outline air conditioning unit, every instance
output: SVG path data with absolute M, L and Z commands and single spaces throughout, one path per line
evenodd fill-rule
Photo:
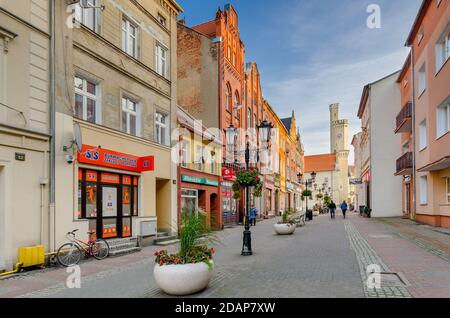
M 152 236 L 156 236 L 157 234 L 157 220 L 153 220 L 151 221 L 144 221 L 140 223 L 141 236 L 144 237 Z

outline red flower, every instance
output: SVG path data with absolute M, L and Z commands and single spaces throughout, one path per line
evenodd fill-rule
M 213 248 L 211 248 L 211 253 L 214 254 L 215 254 L 216 250 Z

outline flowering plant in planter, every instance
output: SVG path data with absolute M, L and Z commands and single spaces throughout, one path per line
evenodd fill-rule
M 177 253 L 171 254 L 165 250 L 159 251 L 154 254 L 156 264 L 154 268 L 154 276 L 156 284 L 166 293 L 170 295 L 181 296 L 193 294 L 205 289 L 211 281 L 214 267 L 213 256 L 215 249 L 208 247 L 208 241 L 214 241 L 214 237 L 207 223 L 207 218 L 204 212 L 198 211 L 190 213 L 184 211 L 182 215 L 182 224 L 179 232 L 180 244 L 179 249 Z
M 212 267 L 212 259 L 215 249 L 207 246 L 208 241 L 212 242 L 214 239 L 211 231 L 209 227 L 206 223 L 207 218 L 205 213 L 201 211 L 190 214 L 183 211 L 182 222 L 180 232 L 180 248 L 178 252 L 179 253 L 171 254 L 166 250 L 158 251 L 154 253 L 156 263 L 162 266 L 165 265 L 176 265 L 204 263 Z
M 296 212 L 292 209 L 288 209 L 284 211 L 281 216 L 281 222 L 278 222 L 278 224 L 295 224 L 295 222 L 292 218 L 292 217 L 295 213 Z

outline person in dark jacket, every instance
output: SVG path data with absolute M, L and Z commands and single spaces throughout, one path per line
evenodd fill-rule
M 346 213 L 348 209 L 348 206 L 345 200 L 344 200 L 342 204 L 341 205 L 341 209 L 343 214 L 344 220 L 346 217 Z
M 333 202 L 335 201 L 330 201 L 332 202 L 328 205 L 329 211 L 330 209 L 331 218 L 334 219 L 335 217 L 335 215 L 337 207 L 335 203 Z

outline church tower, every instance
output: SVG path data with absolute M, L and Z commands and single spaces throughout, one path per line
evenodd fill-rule
M 348 159 L 350 151 L 349 150 L 349 123 L 347 119 L 339 119 L 339 109 L 340 105 L 337 103 L 330 105 L 330 147 L 331 153 L 336 153 L 337 166 L 339 170 L 339 182 L 338 186 L 339 192 L 339 198 L 340 202 L 349 199 L 349 170 Z

